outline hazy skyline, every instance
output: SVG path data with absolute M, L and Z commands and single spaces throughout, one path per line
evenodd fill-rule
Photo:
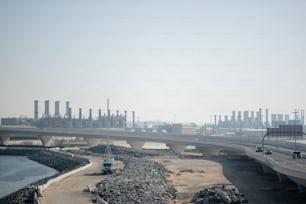
M 33 101 L 37 99 L 40 103 L 40 117 L 43 112 L 43 100 L 50 100 L 50 112 L 54 114 L 54 101 L 61 100 L 61 113 L 64 114 L 65 101 L 70 101 L 73 115 L 77 115 L 78 108 L 82 106 L 84 115 L 88 116 L 88 109 L 92 108 L 96 117 L 99 108 L 106 112 L 106 99 L 110 98 L 112 111 L 136 110 L 136 118 L 143 120 L 158 120 L 173 121 L 175 116 L 175 121 L 205 123 L 212 114 L 231 114 L 231 110 L 253 110 L 269 108 L 270 112 L 277 112 L 291 113 L 294 108 L 305 109 L 306 95 L 306 70 L 305 66 L 306 46 L 306 2 L 301 0 L 244 1 L 240 0 L 224 0 L 192 1 L 180 0 L 146 1 L 142 0 L 102 1 L 17 1 L 2 0 L 0 4 L 0 76 L 1 86 L 0 117 L 27 115 L 33 117 L 34 108 Z

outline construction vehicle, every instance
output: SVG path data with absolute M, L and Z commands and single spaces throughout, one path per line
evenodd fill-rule
M 110 174 L 116 171 L 115 162 L 115 160 L 111 153 L 111 150 L 108 142 L 106 149 L 106 152 L 107 158 L 104 160 L 102 168 L 103 168 L 102 170 L 103 174 L 107 174 L 111 173 Z
M 110 122 L 109 118 L 110 114 L 109 103 L 109 99 L 107 99 L 108 117 L 107 134 L 107 139 L 106 154 L 106 158 L 103 163 L 102 169 L 102 173 L 105 174 L 110 174 L 116 171 L 115 162 L 115 160 L 111 152 L 111 149 L 109 139 L 109 128 Z

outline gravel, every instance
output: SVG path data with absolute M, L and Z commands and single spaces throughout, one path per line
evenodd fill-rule
M 168 203 L 169 200 L 175 198 L 175 190 L 171 184 L 167 180 L 169 171 L 159 163 L 148 160 L 143 157 L 148 156 L 154 156 L 166 153 L 154 151 L 156 153 L 143 151 L 136 151 L 132 149 L 117 147 L 112 146 L 112 151 L 116 160 L 120 160 L 124 163 L 125 167 L 124 169 L 112 175 L 108 178 L 102 181 L 96 185 L 97 189 L 97 193 L 102 199 L 110 204 L 131 203 L 144 203 L 148 204 Z M 96 152 L 103 152 L 104 146 L 100 145 L 99 147 L 91 148 L 91 151 Z
M 207 188 L 195 194 L 194 198 L 192 200 L 193 203 L 198 204 L 237 204 L 248 203 L 248 201 L 243 194 L 238 192 L 233 188 L 229 188 L 223 185 L 221 186 L 215 186 L 211 188 Z

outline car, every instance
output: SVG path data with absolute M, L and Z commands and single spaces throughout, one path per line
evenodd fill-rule
M 299 151 L 294 151 L 292 156 L 294 160 L 296 158 L 301 158 L 301 152 Z
M 264 152 L 264 154 L 268 155 L 272 154 L 272 150 L 270 149 L 265 149 Z
M 256 146 L 256 152 L 263 152 L 263 150 L 262 146 Z

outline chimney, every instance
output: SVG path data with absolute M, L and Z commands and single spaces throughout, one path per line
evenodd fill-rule
M 69 114 L 69 119 L 72 119 L 72 109 L 70 107 L 68 112 L 69 112 L 68 116 Z
M 89 120 L 92 120 L 92 109 L 90 107 L 89 112 Z
M 66 117 L 69 117 L 69 101 L 67 101 L 66 104 Z
M 300 114 L 301 116 L 300 117 L 301 121 L 301 125 L 304 125 L 305 116 L 304 115 L 304 110 L 300 110 Z
M 49 100 L 45 100 L 45 115 L 44 113 L 45 117 L 49 117 L 50 116 L 49 109 Z
M 102 112 L 100 108 L 99 111 L 99 120 L 98 118 L 99 122 L 99 128 L 103 127 L 102 126 Z
M 126 129 L 127 127 L 127 111 L 124 111 L 124 125 Z
M 266 109 L 266 126 L 269 126 L 269 119 L 268 121 L 269 116 L 268 109 Z
M 38 100 L 35 100 L 34 103 L 34 119 L 37 120 L 38 120 Z
M 134 129 L 135 127 L 135 111 L 132 111 L 132 123 Z
M 54 117 L 60 117 L 59 107 L 60 101 L 55 101 L 55 112 Z
M 79 108 L 79 119 L 81 122 L 82 118 L 82 110 L 83 109 Z

